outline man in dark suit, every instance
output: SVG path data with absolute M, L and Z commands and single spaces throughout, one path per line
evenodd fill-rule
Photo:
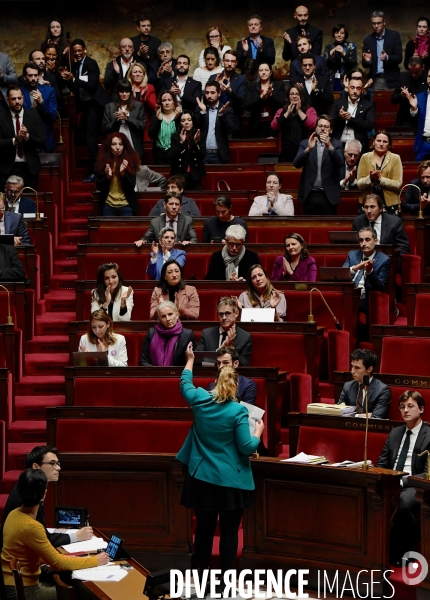
M 382 200 L 377 194 L 369 194 L 364 201 L 363 209 L 363 213 L 355 218 L 352 225 L 352 229 L 358 232 L 364 227 L 370 227 L 376 231 L 377 239 L 379 244 L 391 244 L 403 254 L 410 252 L 410 245 L 401 218 L 382 211 L 384 204 Z
M 236 397 L 238 402 L 246 402 L 249 404 L 255 405 L 257 396 L 257 387 L 254 381 L 242 375 L 239 375 Z M 239 367 L 239 363 L 240 357 L 236 350 L 232 347 L 222 347 L 217 350 L 217 365 L 218 373 L 225 365 L 236 369 Z M 216 382 L 214 381 L 209 384 L 208 389 L 210 392 L 214 387 Z
M 183 111 L 188 110 L 194 112 L 197 105 L 197 98 L 201 98 L 202 92 L 201 83 L 188 76 L 190 65 L 190 58 L 187 56 L 182 54 L 177 57 L 176 62 L 176 76 L 170 77 L 167 79 L 163 79 L 160 86 L 160 93 L 166 91 L 170 91 L 175 94 L 179 105 Z
M 20 195 L 22 190 L 24 187 L 24 179 L 15 175 L 11 175 L 7 180 L 5 187 L 5 191 L 7 204 L 7 210 L 16 213 L 20 213 L 21 215 L 28 214 L 36 214 L 36 203 L 31 199 L 25 196 Z
M 370 78 L 373 79 L 373 89 L 376 91 L 381 90 L 394 89 L 396 85 L 400 71 L 399 65 L 402 61 L 402 44 L 400 35 L 397 31 L 386 29 L 386 23 L 383 11 L 374 11 L 371 15 L 371 21 L 373 29 L 373 33 L 366 37 L 363 42 L 362 53 L 362 67 L 370 69 Z
M 299 51 L 297 47 L 297 38 L 300 36 L 306 36 L 312 44 L 313 53 L 318 56 L 322 54 L 323 34 L 322 30 L 310 25 L 309 22 L 309 9 L 305 6 L 301 5 L 296 8 L 294 13 L 294 17 L 298 22 L 296 26 L 285 31 L 283 35 L 284 41 L 284 45 L 282 54 L 282 58 L 286 61 L 297 59 L 299 55 Z
M 320 55 L 315 55 L 312 51 L 312 45 L 308 37 L 301 35 L 298 37 L 296 42 L 299 54 L 298 58 L 291 61 L 289 78 L 292 85 L 297 82 L 299 77 L 303 75 L 300 59 L 301 55 L 306 53 L 310 53 L 314 54 L 316 61 L 315 74 L 317 78 L 320 76 L 329 77 L 329 73 L 326 62 Z
M 399 105 L 395 125 L 402 126 L 410 126 L 410 107 L 408 98 L 408 94 L 416 95 L 427 90 L 427 73 L 425 69 L 423 58 L 416 56 L 412 56 L 408 62 L 408 71 L 400 73 L 398 81 L 391 97 L 391 103 Z
M 38 149 L 43 149 L 45 141 L 42 122 L 36 111 L 23 109 L 23 95 L 21 90 L 17 85 L 8 89 L 7 96 L 8 110 L 0 111 L 0 189 L 4 188 L 7 178 L 12 174 L 22 176 L 29 186 L 37 189 L 38 175 L 42 168 L 39 156 Z
M 430 160 L 426 160 L 421 162 L 418 168 L 418 172 L 419 178 L 411 180 L 410 184 L 413 184 L 419 188 L 419 190 L 411 186 L 407 188 L 405 196 L 402 203 L 402 211 L 412 215 L 417 215 L 420 208 L 420 199 L 424 216 L 430 216 Z
M 88 56 L 85 43 L 82 39 L 74 39 L 71 46 L 71 51 L 75 61 L 72 67 L 72 72 L 65 71 L 61 74 L 70 90 L 74 92 L 76 99 L 76 108 L 78 113 L 82 113 L 82 124 L 90 161 L 90 174 L 82 182 L 87 183 L 92 183 L 96 181 L 95 167 L 98 151 L 98 134 L 101 124 L 105 105 L 108 103 L 109 99 L 99 80 L 100 76 L 100 70 L 96 61 Z
M 174 175 L 167 180 L 167 194 L 175 196 L 179 198 L 181 203 L 180 213 L 191 216 L 200 216 L 200 211 L 194 199 L 186 197 L 183 194 L 185 187 L 185 178 L 181 175 Z M 148 215 L 152 217 L 160 216 L 165 213 L 164 202 L 165 204 L 165 198 L 158 200 Z
M 316 68 L 316 56 L 311 53 L 303 53 L 300 58 L 300 62 L 303 74 L 297 77 L 296 83 L 302 88 L 304 94 L 310 105 L 314 108 L 318 115 L 327 114 L 330 107 L 333 103 L 333 93 L 329 77 L 321 75 L 317 76 L 315 72 Z
M 356 406 L 356 414 L 365 416 L 366 412 L 366 406 L 365 391 L 363 381 L 363 376 L 369 376 L 370 380 L 368 391 L 368 412 L 370 417 L 384 419 L 388 418 L 388 414 L 391 398 L 391 389 L 386 385 L 373 377 L 373 371 L 377 364 L 377 356 L 369 350 L 365 349 L 357 349 L 351 353 L 351 373 L 353 380 L 345 384 L 339 399 L 338 404 L 344 403 L 348 406 Z
M 44 53 L 39 50 L 34 50 L 29 53 L 28 61 L 34 63 L 42 70 L 39 74 L 39 84 L 44 85 L 48 85 L 54 89 L 56 95 L 57 101 L 57 105 L 59 99 L 60 93 L 56 77 L 53 73 L 48 72 L 46 69 L 46 63 Z M 22 76 L 18 78 L 18 82 L 21 87 L 22 84 Z
M 119 80 L 126 78 L 133 60 L 133 54 L 134 48 L 132 40 L 128 38 L 123 38 L 119 44 L 119 49 L 120 55 L 108 63 L 106 67 L 103 84 L 105 88 L 112 93 Z
M 381 454 L 376 464 L 377 467 L 403 471 L 407 473 L 401 480 L 400 504 L 394 518 L 390 539 L 390 563 L 402 566 L 401 559 L 406 552 L 414 550 L 415 544 L 420 540 L 420 534 L 415 518 L 419 512 L 420 505 L 415 496 L 415 488 L 408 482 L 408 474 L 417 477 L 424 477 L 427 470 L 428 455 L 418 456 L 423 452 L 430 449 L 430 427 L 422 421 L 422 415 L 425 407 L 424 398 L 417 392 L 408 390 L 399 397 L 399 409 L 405 425 L 392 429 L 386 441 Z
M 430 127 L 428 123 L 427 113 L 428 101 L 430 90 L 430 70 L 427 71 L 427 90 L 415 96 L 408 92 L 408 99 L 410 107 L 410 121 L 416 133 L 414 145 L 415 159 L 419 161 L 430 159 Z
M 226 244 L 222 250 L 213 253 L 205 279 L 208 280 L 226 280 L 231 281 L 246 280 L 248 273 L 250 267 L 260 263 L 258 254 L 245 248 L 244 244 L 247 233 L 243 226 L 236 224 L 228 227 L 225 233 Z
M 249 36 L 238 41 L 236 51 L 238 62 L 238 66 L 244 73 L 245 64 L 248 59 L 255 59 L 259 64 L 264 62 L 271 66 L 275 63 L 276 52 L 273 39 L 272 38 L 261 35 L 262 28 L 262 18 L 258 15 L 252 15 L 247 22 L 249 32 Z
M 339 172 L 340 184 L 341 189 L 357 189 L 357 169 L 362 150 L 361 143 L 355 139 L 351 139 L 346 142 L 343 153 L 345 159 Z
M 5 202 L 2 196 L 0 199 L 0 231 L 5 234 L 10 234 L 14 235 L 14 246 L 27 245 L 31 245 L 31 241 L 28 232 L 27 228 L 20 213 L 16 213 L 5 210 Z
M 293 163 L 296 168 L 303 167 L 298 192 L 298 200 L 304 204 L 304 215 L 334 215 L 337 211 L 337 205 L 340 201 L 339 171 L 343 163 L 342 143 L 330 138 L 332 131 L 333 119 L 328 115 L 321 115 L 318 119 L 315 132 L 311 134 L 309 140 L 302 141 Z
M 164 79 L 168 79 L 175 76 L 176 63 L 176 59 L 173 58 L 174 51 L 173 46 L 170 42 L 162 42 L 157 49 L 158 59 L 147 63 L 148 82 L 155 86 L 157 94 L 159 93 Z
M 0 244 L 0 281 L 25 281 L 26 277 L 23 265 L 14 246 L 8 245 Z
M 150 35 L 152 27 L 151 19 L 146 15 L 139 15 L 135 22 L 139 35 L 132 37 L 131 39 L 134 45 L 135 59 L 146 64 L 153 61 L 157 60 L 157 52 L 158 48 L 162 41 L 156 37 Z
M 354 139 L 360 141 L 363 152 L 368 152 L 369 148 L 368 138 L 368 134 L 374 127 L 375 119 L 374 104 L 362 97 L 363 85 L 362 80 L 351 79 L 348 85 L 348 92 L 347 96 L 342 96 L 333 102 L 330 115 L 334 118 L 333 131 L 333 137 L 343 142 Z
M 167 226 L 172 227 L 176 233 L 177 241 L 185 246 L 191 243 L 198 243 L 198 241 L 194 227 L 193 220 L 190 216 L 180 213 L 181 202 L 181 198 L 173 195 L 167 194 L 164 203 L 165 215 L 160 216 L 153 218 L 147 231 L 141 239 L 134 243 L 138 247 L 145 243 L 151 243 L 154 241 L 158 242 L 160 230 Z
M 239 313 L 235 299 L 228 296 L 220 298 L 217 305 L 217 311 L 219 322 L 219 326 L 203 329 L 199 342 L 194 350 L 199 351 L 214 351 L 222 348 L 233 347 L 239 356 L 239 364 L 242 366 L 249 366 L 252 352 L 252 338 L 251 334 L 236 326 L 236 321 L 239 316 Z
M 201 133 L 201 138 L 206 146 L 206 156 L 204 161 L 206 164 L 221 163 L 228 163 L 230 156 L 228 136 L 233 130 L 234 126 L 233 112 L 229 106 L 229 102 L 223 105 L 220 100 L 221 92 L 220 84 L 216 81 L 208 81 L 205 86 L 204 95 L 204 102 L 197 97 L 197 107 L 195 113 Z

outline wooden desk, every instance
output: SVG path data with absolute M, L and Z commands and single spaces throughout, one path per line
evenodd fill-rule
M 416 488 L 416 498 L 421 506 L 421 548 L 420 552 L 430 566 L 430 481 L 428 480 L 415 477 L 409 477 L 410 482 Z M 421 585 L 421 587 L 430 591 L 430 570 Z
M 369 570 L 369 582 L 371 569 L 385 571 L 389 565 L 388 543 L 391 518 L 399 499 L 401 473 L 382 469 L 373 469 L 368 471 L 341 469 L 324 466 L 281 463 L 279 459 L 261 458 L 251 461 L 256 489 L 253 508 L 244 511 L 243 526 L 244 543 L 240 568 L 280 568 L 284 570 L 292 568 L 310 569 L 309 581 L 314 586 L 318 570 L 348 572 L 354 577 L 361 570 Z M 374 597 L 382 595 L 382 586 L 374 585 Z

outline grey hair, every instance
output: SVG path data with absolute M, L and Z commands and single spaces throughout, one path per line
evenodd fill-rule
M 377 234 L 375 229 L 372 229 L 372 227 L 364 227 L 360 229 L 358 233 L 359 234 L 365 231 L 367 231 L 371 232 L 372 236 L 376 241 L 377 239 Z
M 246 231 L 244 227 L 240 225 L 232 225 L 227 228 L 227 229 L 225 233 L 225 238 L 232 237 L 236 239 L 239 239 L 244 241 L 246 238 Z
M 163 42 L 158 46 L 157 51 L 157 55 L 158 55 L 161 49 L 166 47 L 170 49 L 172 52 L 173 54 L 174 50 L 173 45 L 169 42 Z
M 157 314 L 159 317 L 161 309 L 165 308 L 169 308 L 173 310 L 178 314 L 179 314 L 179 311 L 177 307 L 174 302 L 168 301 L 162 301 L 157 307 Z
M 371 13 L 371 18 L 379 17 L 385 20 L 385 15 L 383 11 L 378 11 L 376 10 Z
M 362 145 L 360 141 L 356 139 L 351 139 L 347 141 L 345 145 L 344 150 L 347 151 L 349 146 L 352 144 L 355 144 L 358 148 L 361 155 L 362 149 Z
M 10 175 L 12 176 L 9 176 L 6 182 L 6 183 L 10 183 L 14 185 L 22 185 L 20 186 L 24 187 L 24 179 L 21 177 L 14 175 Z
M 174 230 L 171 226 L 166 226 L 159 231 L 159 240 L 168 232 L 173 232 L 175 237 L 175 242 L 176 240 L 176 234 Z

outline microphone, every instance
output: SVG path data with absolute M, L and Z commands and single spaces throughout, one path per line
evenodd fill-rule
M 308 321 L 309 323 L 313 323 L 315 322 L 314 317 L 312 313 L 312 292 L 316 291 L 317 292 L 318 292 L 322 299 L 325 305 L 333 318 L 336 329 L 340 330 L 344 330 L 342 326 L 330 308 L 328 304 L 320 290 L 317 288 L 313 288 L 310 290 L 309 301 L 309 310 Z
M 368 404 L 368 388 L 370 384 L 370 375 L 363 375 L 363 383 L 365 390 L 365 399 L 366 421 L 365 435 L 364 454 L 364 459 L 362 467 L 362 470 L 368 470 L 369 466 L 367 460 L 368 438 L 368 425 L 369 421 Z
M 1 288 L 6 291 L 8 298 L 8 309 L 7 324 L 13 324 L 10 309 L 10 293 L 8 289 L 4 286 L 0 284 L 0 288 Z
M 43 219 L 41 219 L 38 207 L 38 195 L 37 191 L 33 188 L 28 186 L 24 186 L 17 196 L 14 203 L 16 203 L 21 196 L 24 190 L 30 190 L 34 192 L 36 196 L 36 216 L 35 220 L 37 221 L 41 221 Z
M 408 183 L 410 184 L 405 184 L 401 189 L 399 193 L 399 211 L 400 213 L 401 205 L 401 195 L 404 189 L 408 187 L 413 187 L 417 189 L 418 191 L 419 205 L 419 209 L 418 218 L 422 219 L 423 218 L 423 214 L 421 200 L 421 190 L 416 184 Z

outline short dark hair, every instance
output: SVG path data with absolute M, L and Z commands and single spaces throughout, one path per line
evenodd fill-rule
M 234 50 L 230 49 L 226 51 L 225 50 L 223 57 L 224 58 L 226 54 L 228 54 L 233 55 L 237 60 L 237 52 Z
M 367 349 L 356 349 L 351 353 L 350 357 L 351 361 L 355 361 L 362 360 L 364 366 L 367 370 L 371 367 L 375 368 L 377 363 L 377 357 L 374 353 Z
M 149 15 L 145 14 L 139 14 L 136 18 L 135 23 L 138 27 L 142 21 L 149 21 L 151 24 L 152 26 L 152 20 Z
M 44 496 L 47 485 L 47 479 L 46 475 L 42 470 L 30 468 L 20 474 L 17 485 L 17 489 L 22 503 L 25 507 L 32 507 L 38 505 Z
M 219 82 L 215 80 L 208 80 L 205 85 L 205 89 L 209 87 L 215 87 L 218 92 L 222 91 L 221 90 Z
M 76 45 L 79 45 L 83 47 L 84 48 L 86 48 L 86 45 L 84 40 L 79 38 L 77 38 L 72 41 L 71 46 L 72 47 Z
M 374 240 L 377 240 L 377 233 L 375 229 L 370 226 L 366 226 L 361 228 L 360 229 L 358 232 L 358 237 L 360 234 L 361 233 L 366 231 L 370 233 Z
M 335 34 L 343 29 L 344 29 L 345 35 L 344 41 L 346 41 L 349 35 L 348 31 L 343 23 L 339 23 L 332 28 L 332 36 L 333 38 Z
M 305 59 L 310 59 L 312 60 L 314 65 L 316 64 L 316 56 L 313 54 L 309 52 L 307 52 L 300 55 L 300 63 L 302 64 Z
M 410 66 L 414 66 L 418 65 L 420 66 L 424 66 L 424 61 L 422 57 L 418 56 L 413 56 L 409 58 L 408 63 L 408 67 Z
M 33 62 L 33 54 L 36 52 L 41 52 L 41 50 L 39 49 L 35 49 L 33 50 L 29 53 L 28 60 L 29 62 Z M 44 54 L 43 51 L 42 54 Z
M 58 451 L 56 447 L 50 446 L 35 446 L 32 450 L 26 457 L 26 468 L 31 469 L 33 464 L 35 463 L 39 465 L 43 464 L 43 460 L 47 453 L 52 453 L 58 456 Z
M 325 120 L 329 122 L 331 126 L 332 129 L 334 125 L 334 120 L 331 116 L 326 114 L 322 114 L 317 117 L 317 125 L 321 120 Z
M 259 20 L 260 24 L 262 24 L 262 19 L 258 14 L 254 14 L 249 17 L 248 16 L 247 23 L 252 19 L 256 19 Z
M 170 199 L 175 198 L 173 199 L 177 199 L 181 202 L 179 203 L 182 204 L 182 196 L 179 196 L 171 194 L 166 194 L 164 198 L 164 203 L 167 203 Z
M 186 55 L 184 54 L 180 54 L 180 55 L 176 57 L 176 61 L 177 60 L 180 58 L 186 58 L 189 64 L 191 63 L 191 62 L 190 58 Z
M 376 201 L 378 205 L 378 206 L 381 210 L 384 206 L 384 203 L 380 196 L 374 193 L 366 195 L 366 196 L 363 203 L 363 207 L 366 201 L 366 200 L 371 199 Z
M 377 131 L 374 136 L 374 140 L 375 140 L 377 136 L 381 134 L 386 136 L 388 138 L 389 142 L 389 150 L 391 149 L 392 145 L 392 134 L 385 129 L 381 129 Z
M 180 290 L 185 289 L 185 282 L 183 278 L 183 270 L 180 264 L 174 259 L 170 259 L 165 262 L 161 270 L 160 274 L 160 278 L 158 283 L 158 287 L 161 288 L 163 294 L 169 293 L 169 290 L 167 282 L 165 278 L 165 274 L 168 267 L 172 265 L 176 265 L 179 269 L 181 277 L 178 286 Z
M 167 184 L 173 184 L 177 185 L 178 188 L 184 190 L 186 185 L 186 181 L 183 175 L 173 175 L 168 179 Z
M 239 355 L 235 348 L 231 347 L 222 347 L 224 348 L 219 348 L 216 352 L 217 357 L 224 356 L 222 355 L 229 354 L 231 357 L 233 362 L 241 360 L 240 359 Z
M 418 26 L 418 24 L 420 21 L 424 21 L 426 22 L 428 27 L 430 28 L 430 19 L 427 17 L 422 16 L 417 19 L 417 21 L 416 25 Z
M 410 399 L 414 400 L 419 408 L 425 408 L 425 401 L 423 397 L 419 392 L 408 390 L 406 390 L 399 398 L 399 407 L 402 402 L 406 402 L 409 398 Z
M 232 205 L 231 197 L 226 194 L 220 194 L 214 201 L 214 206 L 218 206 L 216 205 L 227 207 L 225 208 L 231 209 Z
M 36 63 L 32 62 L 26 62 L 23 67 L 23 70 L 22 75 L 25 77 L 27 73 L 27 69 L 31 69 L 35 70 L 39 73 L 43 71 L 42 70 Z
M 266 180 L 265 178 L 266 182 L 269 176 L 273 176 L 277 177 L 280 186 L 281 184 L 282 186 L 282 179 L 280 173 L 273 171 L 271 171 L 266 173 Z
M 11 91 L 18 91 L 22 93 L 22 92 L 21 88 L 17 85 L 11 85 L 7 90 L 7 96 L 9 96 Z

